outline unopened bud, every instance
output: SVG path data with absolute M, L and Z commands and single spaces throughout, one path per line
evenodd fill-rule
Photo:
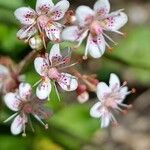
M 43 47 L 43 42 L 40 36 L 38 35 L 35 36 L 29 39 L 29 44 L 31 48 L 37 50 L 41 50 Z
M 84 103 L 89 100 L 89 93 L 86 91 L 77 96 L 77 100 L 81 103 Z

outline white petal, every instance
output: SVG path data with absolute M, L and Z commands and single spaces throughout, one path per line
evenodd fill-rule
M 19 115 L 18 116 L 17 115 L 11 125 L 11 132 L 12 134 L 16 135 L 20 134 L 23 130 L 24 122 L 23 118 Z
M 117 14 L 119 15 L 115 15 L 106 19 L 107 20 L 104 20 L 105 23 L 104 28 L 109 31 L 114 31 L 118 30 L 126 24 L 128 20 L 128 18 L 126 14 L 122 12 L 121 12 L 119 13 Z
M 101 128 L 105 128 L 109 126 L 111 117 L 108 111 L 108 114 L 105 114 L 101 116 Z
M 10 73 L 8 69 L 8 68 L 3 65 L 0 64 L 0 76 L 7 75 L 11 74 Z
M 36 18 L 36 14 L 34 10 L 32 8 L 28 7 L 23 7 L 16 9 L 16 11 L 14 13 L 15 17 L 22 23 L 20 24 L 29 25 L 33 24 Z
M 78 85 L 77 78 L 76 77 L 71 75 L 67 73 L 61 73 L 61 77 L 58 82 L 58 83 L 61 87 L 63 90 L 68 91 L 72 91 L 76 90 L 76 89 Z
M 93 18 L 95 14 L 95 13 L 90 7 L 86 6 L 79 6 L 76 11 L 76 15 L 77 21 L 79 24 L 79 26 L 84 27 L 88 25 L 90 25 L 93 20 Z
M 69 3 L 70 2 L 66 0 L 62 0 L 58 2 L 54 7 L 51 13 L 52 13 L 52 17 L 51 15 L 52 20 L 57 21 L 55 20 L 59 20 L 63 18 L 70 5 Z
M 59 42 L 60 40 L 60 34 L 62 30 L 62 28 L 58 27 L 61 25 L 57 25 L 60 23 L 55 23 L 55 25 L 50 23 L 46 25 L 48 26 L 45 27 L 46 36 L 52 41 L 55 42 Z
M 69 26 L 71 27 L 67 27 L 63 30 L 62 35 L 61 35 L 63 40 L 66 40 L 74 42 L 77 41 L 78 37 L 79 39 L 80 33 L 79 28 L 76 26 Z
M 98 0 L 94 5 L 94 9 L 96 12 L 98 16 L 102 17 L 109 13 L 110 9 L 110 5 L 109 0 Z
M 113 73 L 112 74 L 111 72 L 109 81 L 109 85 L 112 89 L 115 88 L 119 88 L 120 86 L 120 81 L 117 75 Z
M 37 33 L 37 29 L 35 27 L 25 26 L 24 27 L 20 29 L 17 33 L 17 37 L 20 39 L 27 39 L 31 37 Z
M 121 102 L 126 98 L 128 90 L 128 87 L 126 86 L 122 88 L 121 88 L 120 92 L 122 99 L 120 102 Z
M 46 76 L 48 65 L 49 67 L 48 62 L 45 58 L 40 57 L 36 57 L 38 58 L 35 58 L 34 62 L 34 66 L 37 73 L 38 73 L 42 76 Z
M 95 118 L 100 118 L 103 112 L 101 110 L 101 102 L 97 102 L 97 103 L 93 105 L 93 106 L 90 110 L 90 115 Z
M 48 11 L 50 11 L 54 5 L 52 1 L 53 0 L 37 0 L 36 3 L 36 10 L 39 15 L 42 14 L 48 13 Z
M 101 101 L 102 101 L 105 95 L 106 94 L 111 92 L 111 90 L 106 83 L 102 82 L 98 83 L 96 91 L 98 99 Z
M 30 84 L 26 83 L 21 83 L 19 86 L 19 94 L 21 99 L 26 100 L 27 100 L 27 98 L 31 96 L 32 92 L 32 89 Z
M 14 93 L 7 93 L 4 97 L 4 101 L 8 108 L 14 111 L 18 111 L 19 109 L 20 99 L 19 101 L 16 97 L 16 94 Z
M 101 36 L 100 34 L 97 38 L 93 38 L 90 34 L 87 42 L 88 46 L 88 48 L 87 46 L 89 54 L 94 58 L 99 58 L 104 54 L 105 50 L 105 40 L 102 34 Z
M 62 57 L 61 53 L 60 52 L 60 48 L 59 44 L 54 44 L 51 49 L 50 51 L 49 58 L 49 59 L 52 65 L 53 61 L 54 58 L 58 58 Z
M 49 79 L 47 78 L 39 84 L 36 90 L 36 94 L 39 99 L 45 99 L 50 95 L 51 89 L 51 84 Z

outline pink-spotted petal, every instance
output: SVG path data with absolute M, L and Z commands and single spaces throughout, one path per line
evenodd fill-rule
M 62 35 L 61 35 L 63 40 L 72 41 L 73 42 L 77 41 L 78 38 L 79 40 L 80 34 L 81 36 L 79 28 L 76 26 L 69 26 L 71 27 L 67 27 L 63 30 Z
M 50 23 L 49 22 L 45 28 L 46 35 L 51 41 L 56 42 L 60 42 L 60 34 L 62 30 L 63 29 L 59 26 L 62 26 L 58 23 L 52 24 Z
M 103 17 L 107 15 L 109 13 L 110 9 L 110 5 L 109 0 L 98 0 L 94 5 L 94 9 L 97 14 L 99 17 Z
M 98 83 L 96 91 L 98 99 L 101 101 L 103 101 L 106 94 L 108 94 L 112 91 L 111 90 L 106 83 L 102 82 Z
M 23 7 L 16 9 L 16 11 L 14 13 L 15 17 L 21 22 L 21 24 L 25 25 L 29 25 L 33 24 L 36 18 L 36 13 L 35 12 L 32 8 L 28 7 Z
M 19 86 L 19 94 L 21 99 L 24 100 L 29 100 L 27 99 L 31 96 L 32 92 L 32 89 L 30 84 L 28 83 L 21 83 Z
M 101 102 L 97 102 L 97 103 L 93 105 L 93 106 L 90 110 L 90 115 L 95 118 L 100 118 L 103 112 L 101 111 L 102 107 Z
M 23 131 L 23 127 L 25 124 L 25 120 L 19 115 L 17 116 L 16 116 L 11 125 L 11 132 L 13 135 L 17 135 L 21 133 Z
M 43 14 L 47 14 L 54 6 L 54 2 L 53 4 L 52 0 L 37 0 L 36 3 L 36 10 L 39 15 Z
M 37 33 L 37 29 L 35 27 L 25 26 L 21 28 L 17 33 L 17 37 L 22 40 L 23 39 L 28 39 Z
M 51 13 L 53 14 L 51 14 L 52 16 L 51 15 L 52 20 L 56 21 L 62 19 L 64 16 L 69 7 L 70 6 L 69 1 L 65 0 L 62 0 L 58 2 L 54 7 Z
M 105 44 L 105 40 L 103 36 L 104 35 L 100 35 L 96 37 L 94 37 L 91 35 L 90 34 L 87 42 L 88 47 L 87 45 L 87 47 L 89 54 L 94 58 L 99 58 L 104 54 L 106 45 Z
M 89 26 L 92 22 L 94 18 L 95 14 L 95 13 L 90 7 L 86 6 L 79 6 L 76 11 L 76 15 L 77 21 L 79 25 L 79 26 L 84 27 Z
M 49 64 L 48 65 L 48 60 L 44 58 L 40 57 L 36 57 L 38 58 L 35 58 L 34 62 L 34 66 L 37 73 L 38 73 L 42 76 L 46 76 L 47 75 L 47 71 Z
M 119 12 L 118 14 L 110 17 L 104 20 L 105 24 L 104 23 L 104 28 L 109 31 L 116 31 L 120 29 L 122 27 L 127 23 L 128 19 L 127 15 L 123 12 Z
M 38 86 L 36 90 L 36 94 L 39 99 L 45 99 L 50 95 L 51 89 L 51 84 L 49 79 L 47 78 L 45 78 L 44 81 L 41 82 Z
M 120 81 L 117 75 L 113 73 L 112 74 L 111 72 L 109 81 L 109 85 L 113 90 L 113 88 L 117 88 L 117 90 L 120 86 Z
M 18 111 L 19 109 L 20 100 L 18 100 L 15 93 L 7 93 L 4 97 L 4 101 L 7 107 L 12 110 L 14 111 Z
M 105 128 L 109 126 L 111 119 L 111 115 L 108 111 L 108 113 L 104 113 L 101 117 L 101 128 Z
M 77 78 L 76 77 L 71 75 L 67 73 L 61 73 L 61 77 L 58 81 L 58 83 L 61 87 L 63 90 L 68 91 L 73 91 L 77 89 L 78 83 Z
M 51 49 L 50 51 L 49 58 L 50 61 L 52 65 L 59 63 L 62 57 L 61 53 L 60 52 L 60 48 L 59 44 L 54 44 Z

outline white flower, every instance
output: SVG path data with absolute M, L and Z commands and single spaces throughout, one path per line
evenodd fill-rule
M 132 105 L 129 105 L 123 104 L 123 100 L 124 100 L 126 96 L 132 92 L 134 92 L 134 88 L 132 91 L 128 91 L 128 89 L 126 85 L 126 83 L 125 81 L 121 87 L 119 79 L 115 74 L 111 73 L 113 74 L 110 75 L 109 86 L 105 83 L 104 82 L 100 82 L 97 86 L 97 91 L 96 91 L 99 102 L 98 102 L 91 108 L 90 113 L 91 116 L 97 118 L 101 118 L 101 126 L 102 128 L 107 127 L 110 123 L 111 120 L 114 124 L 117 124 L 117 122 L 113 114 L 112 115 L 112 111 L 116 110 L 118 111 L 125 112 L 127 111 L 122 110 L 121 107 L 127 108 L 127 109 L 131 108 Z
M 88 58 L 87 57 L 88 52 L 93 58 L 98 58 L 102 56 L 105 51 L 105 47 L 108 46 L 110 49 L 110 47 L 104 38 L 105 37 L 116 44 L 109 36 L 105 34 L 105 31 L 110 31 L 122 34 L 124 34 L 117 30 L 119 30 L 127 21 L 128 20 L 126 14 L 122 12 L 124 10 L 120 10 L 110 13 L 110 5 L 108 0 L 98 0 L 94 5 L 94 10 L 93 10 L 87 6 L 79 6 L 76 11 L 76 19 L 78 26 L 74 25 L 75 26 L 66 27 L 62 33 L 62 37 L 64 40 L 75 41 L 79 42 L 78 47 L 87 36 L 87 42 L 85 50 L 84 58 Z
M 54 44 L 56 45 L 53 45 L 50 51 L 50 55 L 46 54 L 45 58 L 41 57 L 37 57 L 34 62 L 34 65 L 37 72 L 38 73 L 41 75 L 42 81 L 38 86 L 36 90 L 37 97 L 41 99 L 44 99 L 48 97 L 51 91 L 51 81 L 56 81 L 60 86 L 63 90 L 68 91 L 72 91 L 76 89 L 78 85 L 77 78 L 67 73 L 62 72 L 62 68 L 63 69 L 67 68 L 73 65 L 68 65 L 68 64 L 70 61 L 70 54 L 68 54 L 68 53 L 63 56 L 60 52 L 59 44 Z M 66 50 L 63 51 L 66 52 Z
M 15 17 L 20 21 L 23 26 L 18 32 L 17 35 L 19 39 L 28 39 L 34 35 L 39 31 L 40 33 L 43 37 L 43 41 L 45 44 L 45 35 L 52 41 L 60 41 L 60 33 L 62 29 L 62 25 L 60 23 L 56 22 L 60 20 L 64 17 L 65 12 L 67 11 L 69 7 L 69 3 L 67 0 L 63 0 L 59 1 L 55 6 L 52 0 L 37 0 L 36 5 L 36 11 L 29 7 L 22 7 L 17 9 L 14 14 L 15 14 Z
M 29 120 L 30 122 L 30 116 L 31 114 L 47 128 L 48 126 L 46 123 L 45 125 L 41 119 L 45 119 L 49 117 L 50 113 L 50 111 L 44 107 L 44 101 L 42 101 L 32 95 L 32 92 L 30 84 L 26 83 L 21 83 L 19 86 L 19 90 L 14 93 L 11 92 L 6 94 L 4 97 L 4 101 L 8 108 L 16 112 L 16 113 L 11 116 L 6 120 L 3 122 L 6 122 L 14 118 L 14 119 L 11 125 L 11 130 L 12 134 L 17 135 L 23 132 L 22 136 L 23 135 L 24 136 L 26 135 L 25 132 L 26 124 Z

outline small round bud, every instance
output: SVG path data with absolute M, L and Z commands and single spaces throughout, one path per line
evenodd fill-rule
M 38 35 L 35 36 L 29 39 L 29 44 L 31 48 L 37 50 L 41 50 L 43 47 L 43 42 L 40 36 Z
M 89 100 L 89 93 L 86 91 L 77 96 L 77 99 L 81 104 L 84 103 Z

